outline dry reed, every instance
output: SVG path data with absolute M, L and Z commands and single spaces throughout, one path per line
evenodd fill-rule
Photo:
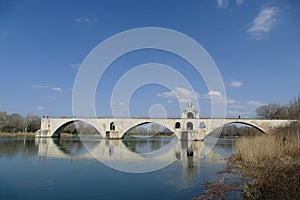
M 295 132 L 290 133 L 267 135 L 258 136 L 249 138 L 243 138 L 236 142 L 236 151 L 231 160 L 237 167 L 242 176 L 247 181 L 243 189 L 243 194 L 246 199 L 300 199 L 300 143 L 298 131 Z

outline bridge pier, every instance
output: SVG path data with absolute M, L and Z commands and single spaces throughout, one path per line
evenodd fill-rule
M 106 138 L 109 139 L 122 139 L 122 135 L 119 131 L 111 130 L 110 131 L 106 131 Z
M 181 131 L 181 135 L 180 138 L 181 140 L 194 141 L 203 141 L 206 135 L 206 132 L 207 131 L 199 129 L 201 130 L 191 130 Z
M 36 131 L 36 137 L 41 138 L 49 138 L 53 137 L 53 135 L 50 130 L 40 130 Z

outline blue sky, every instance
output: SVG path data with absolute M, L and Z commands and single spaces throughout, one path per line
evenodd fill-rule
M 258 0 L 208 0 L 186 1 L 173 0 L 133 1 L 13 1 L 0 0 L 0 67 L 1 71 L 0 86 L 1 95 L 0 102 L 0 110 L 10 113 L 17 112 L 23 114 L 30 112 L 40 115 L 59 116 L 72 116 L 72 91 L 77 72 L 81 64 L 90 51 L 102 41 L 120 32 L 135 28 L 146 27 L 162 27 L 182 32 L 195 40 L 203 46 L 215 62 L 222 76 L 225 86 L 227 97 L 227 116 L 234 117 L 238 116 L 247 117 L 255 116 L 255 107 L 269 103 L 276 103 L 285 104 L 300 93 L 299 81 L 300 67 L 300 1 Z M 210 116 L 210 106 L 208 99 L 219 95 L 217 91 L 208 91 L 201 77 L 197 76 L 189 64 L 177 56 L 169 53 L 156 50 L 141 50 L 121 57 L 110 66 L 99 83 L 96 95 L 96 108 L 98 116 L 111 116 L 111 103 L 119 110 L 117 115 L 122 116 L 125 108 L 129 107 L 132 116 L 147 116 L 151 112 L 161 108 L 157 104 L 163 105 L 169 116 L 180 116 L 178 105 L 192 99 L 192 94 L 196 94 L 202 116 Z M 133 94 L 128 106 L 126 101 L 111 102 L 111 94 L 113 87 L 120 77 L 129 70 L 138 65 L 153 62 L 165 64 L 177 70 L 185 76 L 192 84 L 197 86 L 194 92 L 176 85 L 172 88 L 166 88 L 156 85 L 147 85 L 140 88 Z M 185 100 L 179 103 L 174 97 L 174 92 Z

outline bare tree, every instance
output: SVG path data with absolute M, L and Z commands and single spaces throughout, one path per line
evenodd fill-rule
M 282 106 L 278 104 L 274 103 L 273 104 L 269 104 L 261 106 L 256 109 L 256 113 L 258 117 L 262 118 L 271 119 L 279 119 L 286 118 L 285 114 L 286 108 L 285 106 Z
M 10 125 L 9 123 L 10 131 L 10 132 L 14 132 L 23 131 L 24 127 L 24 121 L 23 117 L 19 114 L 18 113 L 14 113 L 9 116 Z
M 264 105 L 260 107 L 257 108 L 256 111 L 258 117 L 269 119 L 300 119 L 300 96 L 296 96 L 288 105 L 281 105 L 273 103 L 273 104 Z
M 300 96 L 296 97 L 292 102 L 291 100 L 288 106 L 287 104 L 287 114 L 289 119 L 300 119 Z
M 159 124 L 155 123 L 151 123 L 151 124 L 148 128 L 149 133 L 152 134 L 156 134 L 160 132 L 160 130 L 161 132 L 163 127 Z
M 24 118 L 24 132 L 33 132 L 37 131 L 40 127 L 40 124 L 41 120 L 39 116 L 35 115 L 31 114 L 33 113 L 28 113 Z
M 227 125 L 223 127 L 221 134 L 221 136 L 235 136 L 238 132 L 238 127 L 235 125 Z
M 3 127 L 5 126 L 7 118 L 7 116 L 6 112 L 0 112 L 0 132 L 3 132 Z

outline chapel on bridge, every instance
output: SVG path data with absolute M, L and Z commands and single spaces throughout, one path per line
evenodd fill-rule
M 186 119 L 191 119 L 200 118 L 199 113 L 200 112 L 196 110 L 195 107 L 192 102 L 188 102 L 190 103 L 187 103 L 186 109 L 183 111 L 182 112 L 181 118 Z

